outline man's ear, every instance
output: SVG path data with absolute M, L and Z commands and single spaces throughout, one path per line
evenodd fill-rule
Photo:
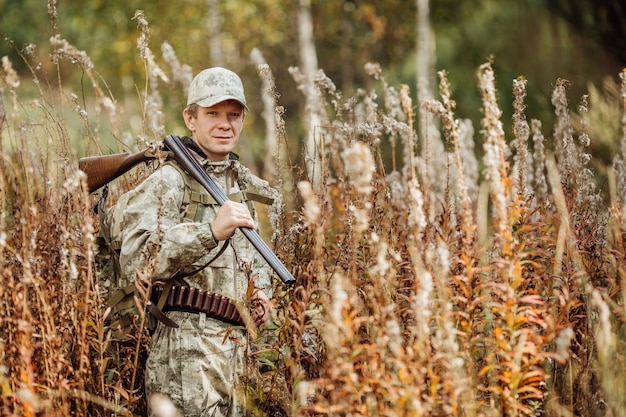
M 196 120 L 192 113 L 187 108 L 183 110 L 183 118 L 186 125 L 189 130 L 193 132 L 195 129 L 195 120 Z

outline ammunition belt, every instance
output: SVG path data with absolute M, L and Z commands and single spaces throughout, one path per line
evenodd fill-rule
M 180 311 L 194 313 L 204 313 L 208 316 L 234 325 L 243 326 L 244 322 L 233 300 L 221 295 L 203 291 L 196 288 L 185 286 L 173 286 L 168 293 L 167 298 L 163 307 L 163 311 Z M 154 292 L 158 298 L 162 291 L 161 287 L 157 287 Z

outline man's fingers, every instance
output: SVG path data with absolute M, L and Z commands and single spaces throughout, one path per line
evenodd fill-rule
M 220 207 L 214 220 L 211 224 L 211 228 L 216 239 L 217 240 L 225 240 L 232 236 L 237 228 L 244 227 L 255 228 L 256 226 L 252 217 L 247 207 L 244 203 L 238 203 L 228 200 Z

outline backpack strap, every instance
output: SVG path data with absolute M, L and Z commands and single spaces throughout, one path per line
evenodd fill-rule
M 274 199 L 254 192 L 241 190 L 240 192 L 228 195 L 228 197 L 231 201 L 247 203 L 249 201 L 253 201 L 268 205 L 273 204 Z M 192 191 L 190 197 L 189 203 L 193 202 L 198 203 L 205 205 L 214 205 L 218 204 L 214 198 L 208 194 L 204 193 L 198 193 Z M 240 187 L 241 189 L 241 182 Z
M 165 164 L 173 167 L 179 172 L 184 181 L 185 187 L 182 204 L 185 209 L 184 216 L 185 221 L 193 222 L 201 220 L 204 214 L 204 210 L 206 206 L 217 205 L 217 201 L 206 191 L 203 186 L 196 181 L 174 161 L 167 161 Z M 238 176 L 235 175 L 240 191 L 235 193 L 232 193 L 227 196 L 230 200 L 247 204 L 251 213 L 254 212 L 253 202 L 270 205 L 275 201 L 271 198 L 250 190 L 245 182 L 240 180 Z
M 203 210 L 202 206 L 212 205 L 217 203 L 203 188 L 184 170 L 174 161 L 168 161 L 164 164 L 170 166 L 177 170 L 183 179 L 184 185 L 184 191 L 181 208 L 184 212 L 183 220 L 189 222 L 199 221 L 203 216 Z
M 108 297 L 107 301 L 110 306 L 116 310 L 120 310 L 129 306 L 121 306 L 120 304 L 125 297 L 135 292 L 135 287 L 134 283 L 126 286 L 115 291 Z

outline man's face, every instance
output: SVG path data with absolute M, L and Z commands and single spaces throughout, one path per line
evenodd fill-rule
M 227 159 L 229 154 L 234 148 L 238 141 L 243 127 L 244 113 L 242 105 L 235 100 L 228 100 L 209 107 L 198 107 L 197 118 L 186 109 L 183 113 L 184 119 L 187 126 L 190 130 L 194 141 L 205 153 L 210 160 L 219 161 Z

